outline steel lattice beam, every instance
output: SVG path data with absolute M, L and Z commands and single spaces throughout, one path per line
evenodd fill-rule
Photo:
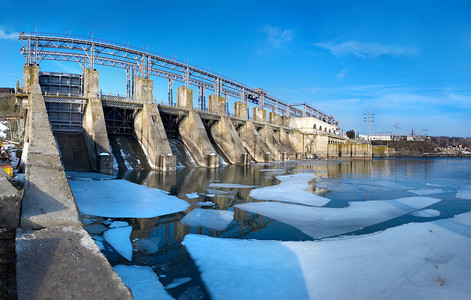
M 120 68 L 127 70 L 132 67 L 138 75 L 148 78 L 152 75 L 169 79 L 183 83 L 187 86 L 191 84 L 205 89 L 212 90 L 221 95 L 227 95 L 249 101 L 294 117 L 311 116 L 333 125 L 338 125 L 337 121 L 330 115 L 325 114 L 310 105 L 303 103 L 303 109 L 299 109 L 258 89 L 253 88 L 239 82 L 195 66 L 186 62 L 128 45 L 87 37 L 45 33 L 27 33 L 23 32 L 18 36 L 23 46 L 20 51 L 29 64 L 38 64 L 43 60 L 54 60 L 78 62 L 83 67 L 92 67 L 96 64 Z

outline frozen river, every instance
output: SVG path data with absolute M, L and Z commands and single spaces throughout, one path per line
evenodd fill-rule
M 290 299 L 312 299 L 443 298 L 466 299 L 471 292 L 471 158 L 399 158 L 349 161 L 331 160 L 305 160 L 243 166 L 228 166 L 215 169 L 183 167 L 174 172 L 131 171 L 113 176 L 90 173 L 68 172 L 69 181 L 88 231 L 126 285 L 130 286 L 136 299 Z

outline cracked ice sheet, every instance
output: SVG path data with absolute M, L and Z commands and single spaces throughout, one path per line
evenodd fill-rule
M 334 236 L 351 232 L 401 216 L 426 207 L 440 201 L 440 199 L 428 197 L 409 197 L 393 200 L 372 201 L 358 202 L 350 202 L 348 207 L 342 208 L 333 208 L 315 207 L 275 202 L 259 202 L 240 204 L 235 205 L 234 207 L 262 215 L 282 222 L 297 228 L 306 234 L 314 238 L 321 238 Z
M 101 181 L 69 181 L 72 190 L 81 213 L 89 215 L 119 218 L 150 218 L 180 212 L 186 210 L 191 204 L 174 196 L 169 195 L 165 192 L 157 189 L 132 183 L 126 180 L 103 180 Z
M 292 242 L 225 239 L 190 234 L 186 236 L 183 243 L 201 271 L 203 279 L 212 299 L 395 299 L 467 299 L 471 293 L 471 251 L 471 212 L 453 218 L 424 223 L 411 223 L 388 229 L 377 234 L 319 241 Z
M 408 192 L 413 193 L 413 194 L 421 196 L 434 194 L 446 192 L 444 190 L 436 188 L 429 188 L 427 189 L 422 189 L 412 190 L 408 190 Z
M 124 227 L 121 227 L 110 229 L 104 232 L 103 237 L 118 253 L 129 261 L 132 261 L 133 250 L 131 240 L 130 242 L 130 237 L 132 230 L 132 226 L 128 226 Z
M 173 299 L 165 290 L 163 286 L 158 279 L 157 275 L 154 272 L 151 267 L 144 266 L 128 265 L 118 265 L 113 268 L 122 280 L 124 284 L 130 288 L 132 292 L 134 300 L 142 300 L 147 299 L 151 300 L 155 299 L 168 300 Z
M 206 209 L 197 208 L 193 210 L 180 220 L 180 222 L 188 226 L 195 227 L 203 227 L 220 231 L 225 230 L 232 221 L 234 217 L 234 211 L 229 211 Z
M 278 201 L 303 204 L 313 206 L 322 206 L 326 204 L 330 201 L 329 199 L 310 192 L 306 191 L 309 187 L 309 181 L 316 177 L 313 173 L 295 173 L 297 174 L 279 176 L 275 177 L 282 182 L 278 185 L 259 188 L 255 189 L 250 192 L 250 197 L 261 200 L 274 200 Z

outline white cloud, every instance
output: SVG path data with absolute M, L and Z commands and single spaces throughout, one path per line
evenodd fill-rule
M 265 41 L 271 46 L 278 49 L 283 47 L 289 43 L 294 39 L 294 31 L 292 30 L 284 29 L 280 27 L 274 27 L 270 25 L 267 25 L 263 26 L 262 30 L 266 35 Z
M 384 55 L 395 56 L 413 56 L 417 52 L 415 48 L 402 46 L 388 45 L 384 45 L 380 43 L 364 43 L 357 41 L 346 41 L 340 43 L 330 42 L 326 42 L 316 43 L 315 46 L 328 50 L 332 55 L 337 56 L 354 55 L 365 59 L 370 58 L 374 59 Z
M 6 32 L 2 29 L 0 29 L 0 39 L 9 40 L 14 40 L 18 39 L 18 34 L 17 32 L 13 33 L 4 33 Z
M 348 71 L 348 69 L 344 68 L 340 73 L 335 76 L 339 79 L 340 79 L 344 78 Z

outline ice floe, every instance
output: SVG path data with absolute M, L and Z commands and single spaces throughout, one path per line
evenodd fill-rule
M 163 286 L 158 279 L 157 275 L 154 272 L 151 267 L 144 266 L 128 265 L 118 265 L 113 268 L 122 280 L 123 283 L 131 289 L 133 296 L 135 300 L 154 300 L 152 299 L 167 300 L 174 299 L 165 290 Z
M 314 206 L 322 206 L 328 203 L 330 200 L 326 198 L 307 191 L 309 187 L 308 182 L 316 176 L 312 173 L 295 173 L 297 174 L 285 175 L 275 177 L 282 182 L 278 185 L 259 188 L 250 191 L 250 196 L 253 198 L 263 200 L 274 200 L 278 201 L 296 203 Z
M 297 228 L 306 234 L 314 238 L 319 238 L 328 237 L 351 232 L 404 215 L 431 205 L 440 201 L 440 199 L 428 197 L 408 197 L 394 200 L 374 201 L 350 202 L 348 207 L 342 208 L 336 208 L 314 207 L 293 204 L 274 202 L 259 202 L 239 204 L 235 205 L 237 208 L 266 216 Z
M 215 205 L 215 203 L 211 201 L 205 201 L 203 202 L 196 202 L 195 205 L 204 206 L 204 207 L 213 206 Z
M 409 190 L 412 188 L 401 184 L 386 180 L 379 179 L 371 180 L 366 180 L 363 178 L 353 178 L 331 179 L 327 179 L 319 178 L 316 183 L 316 187 L 328 190 L 338 192 L 373 192 L 396 191 L 400 191 Z
M 444 190 L 436 188 L 431 188 L 427 189 L 421 189 L 413 190 L 409 190 L 407 191 L 416 195 L 420 195 L 421 196 L 434 194 L 446 192 Z
M 377 234 L 349 238 L 318 241 L 293 242 L 225 239 L 190 234 L 186 236 L 183 243 L 202 273 L 202 278 L 210 294 L 212 299 L 364 299 L 468 299 L 471 292 L 471 230 L 471 212 L 452 218 L 423 223 L 411 223 L 388 229 Z
M 178 278 L 176 279 L 171 283 L 166 286 L 166 289 L 171 289 L 181 285 L 190 281 L 191 281 L 191 278 L 189 277 L 184 277 L 182 278 Z
M 465 199 L 471 199 L 471 186 L 463 186 L 459 188 L 456 194 L 457 199 L 458 198 Z
M 105 248 L 102 242 L 102 241 L 95 240 L 95 242 L 98 247 L 101 251 L 105 250 Z
M 83 214 L 106 217 L 137 218 L 150 218 L 180 212 L 185 210 L 191 205 L 185 201 L 157 189 L 132 183 L 126 180 L 103 180 L 101 181 L 71 181 L 69 182 L 79 208 Z
M 195 193 L 186 194 L 187 198 L 190 199 L 198 198 L 199 196 L 197 192 L 193 192 Z
M 440 216 L 440 212 L 436 210 L 432 209 L 423 209 L 425 210 L 421 210 L 411 213 L 411 215 L 418 217 L 436 217 Z
M 134 248 L 148 255 L 151 255 L 157 253 L 159 249 L 159 245 L 161 238 L 158 236 L 154 236 L 147 238 L 143 238 L 135 240 L 133 243 Z
M 132 254 L 133 250 L 131 240 L 130 242 L 130 237 L 132 230 L 131 225 L 126 227 L 121 227 L 110 229 L 104 232 L 103 236 L 106 241 L 122 256 L 128 260 L 132 262 Z
M 206 209 L 196 208 L 180 220 L 180 222 L 188 226 L 195 227 L 203 227 L 220 231 L 225 230 L 232 221 L 234 217 L 234 211 L 227 211 L 210 209 Z
M 109 226 L 109 228 L 113 228 L 124 227 L 129 226 L 128 222 L 122 221 L 116 221 L 112 222 Z
M 227 183 L 210 183 L 209 186 L 211 188 L 253 188 L 258 186 L 250 185 L 237 184 Z

